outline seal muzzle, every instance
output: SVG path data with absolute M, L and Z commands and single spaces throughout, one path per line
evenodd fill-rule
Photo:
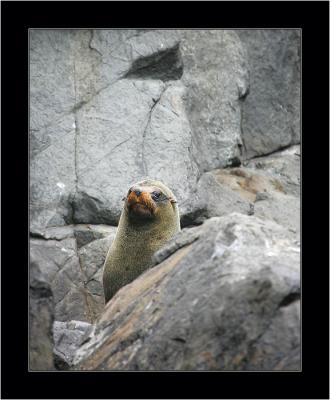
M 129 194 L 127 198 L 127 205 L 128 211 L 130 216 L 139 217 L 143 219 L 146 218 L 153 218 L 156 206 L 149 193 L 139 189 L 135 189 L 137 190 L 132 190 Z

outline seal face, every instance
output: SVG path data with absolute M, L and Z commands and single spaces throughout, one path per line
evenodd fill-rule
M 159 188 L 154 186 L 142 185 L 136 185 L 129 189 L 127 197 L 123 199 L 125 199 L 129 218 L 133 222 L 138 222 L 149 221 L 153 220 L 159 211 L 158 208 L 163 206 L 167 202 L 175 203 L 176 201 L 174 198 L 167 195 Z
M 136 188 L 133 188 L 129 190 L 126 202 L 127 202 L 127 206 L 128 212 L 130 219 L 137 220 L 150 219 L 154 218 L 155 210 L 156 210 L 156 206 L 148 190 L 148 188 L 144 188 L 140 187 Z
M 103 279 L 103 283 L 106 302 L 123 286 L 129 283 L 151 265 L 152 255 L 164 244 L 180 230 L 180 223 L 178 206 L 174 195 L 169 188 L 162 183 L 158 181 L 148 179 L 134 184 L 128 191 L 127 195 L 123 198 L 124 204 L 115 238 L 110 248 L 104 264 Z

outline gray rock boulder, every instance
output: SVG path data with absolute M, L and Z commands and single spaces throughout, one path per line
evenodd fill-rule
M 76 239 L 78 251 L 82 247 L 86 245 L 95 240 L 110 237 L 114 238 L 117 228 L 113 226 L 103 225 L 94 225 L 90 224 L 86 225 L 82 224 L 77 224 L 79 225 L 74 225 L 74 235 Z
M 48 226 L 64 225 L 70 218 L 71 209 L 70 204 L 70 197 L 75 188 L 75 121 L 73 111 L 75 104 L 74 59 L 75 52 L 72 31 L 62 30 L 30 30 L 30 173 L 30 213 L 32 229 Z
M 127 79 L 119 81 L 101 93 L 77 112 L 77 119 L 79 126 L 79 134 L 77 138 L 78 157 L 77 164 L 77 191 L 73 202 L 74 210 L 73 218 L 75 222 L 84 223 L 88 222 L 114 224 L 118 222 L 122 206 L 121 200 L 133 183 L 146 176 L 161 177 L 173 190 L 180 201 L 187 198 L 197 179 L 197 171 L 187 149 L 191 141 L 189 126 L 181 98 L 184 87 L 176 83 L 164 83 L 159 80 L 135 80 Z M 178 181 L 177 175 L 185 178 Z M 174 168 L 178 174 L 172 173 Z
M 64 117 L 53 126 L 43 127 L 38 130 L 31 130 L 30 139 L 32 150 L 30 161 L 30 219 L 31 223 L 30 228 L 32 232 L 39 230 L 45 227 L 64 225 L 71 222 L 72 218 L 71 196 L 75 189 L 75 123 L 72 114 Z
M 225 215 L 231 212 L 239 212 L 247 215 L 251 213 L 261 218 L 271 220 L 287 227 L 299 235 L 300 231 L 300 153 L 299 146 L 292 146 L 291 148 L 266 157 L 259 157 L 246 162 L 244 166 L 237 168 L 218 169 L 203 174 L 198 183 L 194 206 L 200 210 L 198 217 L 194 216 L 193 222 L 197 223 L 211 217 Z
M 87 244 L 95 240 L 104 238 L 108 236 L 113 236 L 117 228 L 113 226 L 98 224 L 99 225 L 87 224 L 77 224 L 73 225 L 58 226 L 39 229 L 32 229 L 31 236 L 33 238 L 39 239 L 54 240 L 61 240 L 69 238 L 75 238 L 78 249 Z
M 115 232 L 112 233 L 104 238 L 95 240 L 80 248 L 78 252 L 81 268 L 86 279 L 85 286 L 89 296 L 89 312 L 92 317 L 90 321 L 94 322 L 103 310 L 105 304 L 103 286 L 103 267 L 105 259 L 111 244 L 115 236 Z
M 35 227 L 30 227 L 30 234 L 31 238 L 39 239 L 52 240 L 57 240 L 59 241 L 65 239 L 74 237 L 75 229 L 73 225 L 65 225 L 63 226 L 57 226 L 45 228 Z
M 196 172 L 192 173 L 193 165 L 187 148 L 190 141 L 189 125 L 180 100 L 183 87 L 173 83 L 182 76 L 182 64 L 180 56 L 178 34 L 174 31 L 143 30 L 139 31 L 120 30 L 86 31 L 49 31 L 36 30 L 30 36 L 31 68 L 31 228 L 32 232 L 48 227 L 73 223 L 97 223 L 117 224 L 121 207 L 120 200 L 132 183 L 151 173 L 160 177 L 173 187 L 173 176 L 164 172 L 169 161 L 187 178 L 188 186 L 194 183 Z M 178 195 L 187 194 L 176 179 L 174 186 L 180 189 Z M 168 157 L 163 157 L 159 150 L 166 144 Z M 164 99 L 160 97 L 166 91 Z M 169 142 L 174 139 L 172 147 Z
M 45 228 L 75 223 L 109 224 L 116 225 L 120 214 L 121 199 L 131 184 L 147 176 L 164 181 L 178 197 L 183 218 L 190 219 L 201 213 L 191 200 L 194 196 L 198 179 L 205 172 L 230 165 L 243 155 L 243 138 L 248 158 L 256 154 L 264 154 L 299 141 L 299 31 L 269 31 L 191 30 L 153 30 L 32 30 L 30 36 L 30 58 L 31 128 L 30 135 L 31 165 L 30 170 L 31 232 L 37 232 Z
M 248 55 L 250 74 L 250 91 L 242 105 L 242 135 L 246 152 L 245 157 L 249 158 L 253 156 L 267 154 L 292 144 L 300 143 L 300 31 L 296 29 L 256 30 L 236 30 Z
M 38 238 L 34 237 L 30 240 L 30 251 L 43 274 L 45 280 L 51 287 L 54 299 L 55 315 L 55 320 L 63 322 L 73 320 L 92 322 L 100 315 L 104 306 L 104 299 L 102 281 L 102 269 L 107 252 L 115 235 L 116 227 L 101 225 L 71 225 L 71 226 L 47 228 L 38 232 Z
M 199 168 L 200 173 L 229 165 L 232 159 L 238 157 L 242 148 L 241 133 L 241 99 L 247 94 L 249 83 L 249 72 L 246 51 L 235 31 L 227 30 L 183 30 L 181 34 L 181 49 L 184 66 L 182 81 L 187 88 L 187 93 L 185 97 L 185 101 L 188 117 L 192 132 L 192 142 L 190 151 Z
M 62 121 L 63 117 L 71 112 L 75 104 L 74 62 L 75 53 L 74 48 L 76 43 L 73 31 L 67 30 L 30 30 L 30 94 L 31 98 L 30 107 L 30 126 L 33 132 L 39 131 L 43 128 L 58 125 Z M 46 137 L 39 141 L 35 140 L 33 144 L 47 145 Z
M 40 270 L 34 251 L 31 251 L 30 258 L 30 285 L 29 292 L 30 296 L 29 311 L 29 368 L 34 371 L 45 371 L 55 369 L 54 365 L 53 350 L 53 333 L 52 328 L 54 317 L 54 309 L 53 296 L 50 285 L 48 284 Z
M 300 370 L 300 306 L 300 256 L 299 243 L 292 232 L 271 221 L 265 221 L 255 217 L 234 213 L 223 217 L 209 219 L 202 226 L 183 230 L 155 256 L 155 262 L 160 262 L 130 284 L 122 288 L 106 306 L 94 329 L 76 354 L 73 362 L 77 370 L 291 370 Z
M 75 320 L 66 322 L 55 321 L 53 326 L 54 338 L 54 354 L 55 364 L 58 369 L 63 370 L 67 370 L 71 367 L 74 356 L 77 350 L 81 345 L 92 330 L 92 325 L 88 323 L 80 321 L 73 321 Z
M 59 240 L 30 239 L 30 251 L 34 253 L 39 266 L 43 273 L 47 282 L 51 285 L 54 297 L 55 311 L 55 319 L 61 321 L 76 319 L 84 321 L 90 321 L 91 317 L 88 312 L 87 300 L 88 296 L 84 285 L 85 277 L 81 269 L 78 256 L 76 250 L 76 244 L 74 238 Z
M 254 158 L 244 163 L 247 167 L 278 179 L 283 187 L 283 190 L 288 194 L 296 197 L 300 197 L 300 173 L 301 169 L 300 154 L 300 145 L 293 145 L 286 149 L 272 154 L 268 156 Z

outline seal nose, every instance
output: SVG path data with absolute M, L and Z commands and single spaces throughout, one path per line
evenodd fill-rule
M 136 189 L 135 188 L 134 193 L 137 194 L 135 195 L 139 197 L 140 196 L 142 192 L 140 190 Z

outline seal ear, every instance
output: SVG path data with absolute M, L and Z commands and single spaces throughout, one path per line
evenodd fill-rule
M 169 200 L 172 204 L 177 203 L 177 201 L 172 197 L 170 197 Z
M 126 196 L 121 199 L 122 201 L 126 200 Z

